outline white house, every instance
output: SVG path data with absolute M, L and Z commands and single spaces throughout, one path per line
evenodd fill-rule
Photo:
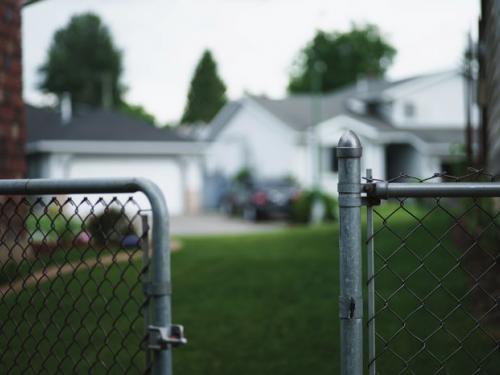
M 64 121 L 54 110 L 38 108 L 28 105 L 26 107 L 28 174 L 30 178 L 141 177 L 149 178 L 161 188 L 166 198 L 170 213 L 174 215 L 198 211 L 201 205 L 202 185 L 202 163 L 204 144 L 185 137 L 181 137 L 171 130 L 157 128 L 152 125 L 115 112 L 101 109 L 81 111 Z
M 212 122 L 208 139 L 211 143 L 207 153 L 205 171 L 208 180 L 215 175 L 230 178 L 243 168 L 250 168 L 260 177 L 294 176 L 302 185 L 309 187 L 315 183 L 331 193 L 335 193 L 337 178 L 335 147 L 342 133 L 349 129 L 357 133 L 364 146 L 363 166 L 373 170 L 373 176 L 381 179 L 394 177 L 403 172 L 415 176 L 429 176 L 446 168 L 449 163 L 461 158 L 465 124 L 464 93 L 463 78 L 457 70 L 443 73 L 419 76 L 393 82 L 378 80 L 364 81 L 332 93 L 319 96 L 311 95 L 296 95 L 277 100 L 252 96 L 227 104 Z M 477 112 L 473 120 L 477 125 Z

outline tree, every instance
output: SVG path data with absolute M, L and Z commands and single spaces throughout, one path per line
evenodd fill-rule
M 294 93 L 314 92 L 318 91 L 325 92 L 333 90 L 354 82 L 361 77 L 379 77 L 384 75 L 387 69 L 391 64 L 396 53 L 395 48 L 386 41 L 376 26 L 372 25 L 367 25 L 360 27 L 353 25 L 351 31 L 343 33 L 338 32 L 326 33 L 322 31 L 318 31 L 313 39 L 300 53 L 294 64 L 294 68 L 289 80 L 288 91 Z
M 217 66 L 209 50 L 205 50 L 196 68 L 191 82 L 187 100 L 187 104 L 180 123 L 186 124 L 193 123 L 200 121 L 210 122 L 219 110 L 223 107 L 227 100 L 226 95 L 226 86 L 218 74 L 217 70 Z
M 120 111 L 125 114 L 143 121 L 156 126 L 156 120 L 155 116 L 147 111 L 143 106 L 127 103 L 124 102 L 120 107 Z
M 73 103 L 81 103 L 93 106 L 103 106 L 107 107 L 118 106 L 122 103 L 123 88 L 120 83 L 120 78 L 122 71 L 122 53 L 115 46 L 110 32 L 97 15 L 90 12 L 72 17 L 68 25 L 58 30 L 55 34 L 49 49 L 46 62 L 39 68 L 42 78 L 40 87 L 43 91 L 53 93 L 59 96 L 66 92 L 70 92 Z

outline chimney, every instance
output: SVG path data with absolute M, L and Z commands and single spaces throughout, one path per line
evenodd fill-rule
M 113 106 L 113 79 L 111 74 L 109 73 L 105 73 L 101 75 L 102 83 L 102 108 L 110 110 Z
M 63 93 L 61 98 L 60 105 L 61 121 L 63 125 L 66 125 L 71 121 L 72 117 L 72 111 L 71 94 L 68 92 L 64 92 L 66 93 Z

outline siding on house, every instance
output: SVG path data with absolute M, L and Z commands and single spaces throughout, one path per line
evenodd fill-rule
M 463 105 L 464 97 L 464 80 L 462 74 L 455 71 L 432 75 L 420 79 L 418 83 L 411 81 L 405 84 L 397 85 L 392 89 L 386 90 L 385 95 L 393 98 L 391 119 L 394 126 L 400 128 L 429 129 L 442 128 L 463 130 L 466 122 L 465 106 Z M 478 123 L 477 106 L 472 107 L 472 121 L 474 128 Z
M 488 169 L 494 173 L 500 173 L 500 125 L 500 15 L 500 2 L 495 0 L 481 0 L 481 18 L 479 24 L 479 36 L 480 40 L 479 51 L 480 70 L 479 75 L 479 101 L 482 111 L 482 123 L 479 136 L 480 150 L 480 163 L 488 165 Z
M 274 177 L 283 177 L 291 174 L 298 162 L 297 157 L 298 135 L 285 124 L 257 105 L 251 100 L 246 100 L 244 105 L 241 105 L 238 112 L 231 117 L 231 126 L 221 129 L 217 136 L 217 141 L 211 145 L 207 162 L 207 170 L 212 173 L 220 173 L 225 176 L 231 178 L 243 167 L 250 168 L 260 176 L 265 178 Z
M 0 178 L 21 178 L 25 176 L 26 170 L 26 163 L 24 150 L 26 133 L 25 129 L 24 106 L 22 99 L 22 62 L 21 39 L 21 0 L 0 0 L 0 7 Z

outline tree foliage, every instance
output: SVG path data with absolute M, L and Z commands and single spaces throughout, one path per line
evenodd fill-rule
M 120 108 L 121 112 L 130 116 L 148 123 L 152 125 L 156 125 L 156 120 L 155 116 L 147 111 L 143 106 L 134 104 L 127 103 L 123 103 Z
M 223 107 L 227 100 L 226 95 L 226 86 L 218 74 L 217 69 L 217 65 L 209 50 L 205 50 L 195 70 L 189 89 L 186 107 L 180 123 L 187 124 L 201 122 L 210 122 L 219 110 Z
M 378 28 L 373 25 L 367 25 L 360 27 L 353 25 L 352 29 L 348 32 L 343 33 L 339 32 L 326 33 L 322 31 L 318 31 L 313 39 L 300 53 L 294 64 L 294 68 L 289 80 L 288 91 L 294 93 L 314 92 L 318 91 L 325 92 L 333 90 L 354 82 L 359 78 L 366 77 L 379 77 L 384 75 L 387 69 L 391 64 L 396 53 L 395 49 L 381 34 Z
M 69 24 L 56 32 L 49 49 L 46 62 L 39 69 L 42 76 L 40 88 L 46 92 L 50 92 L 59 96 L 65 92 L 70 92 L 73 103 L 81 103 L 93 106 L 100 106 L 107 103 L 116 107 L 122 103 L 123 88 L 120 83 L 120 78 L 122 71 L 122 58 L 121 51 L 115 46 L 110 32 L 97 15 L 90 13 L 85 13 L 71 18 Z

